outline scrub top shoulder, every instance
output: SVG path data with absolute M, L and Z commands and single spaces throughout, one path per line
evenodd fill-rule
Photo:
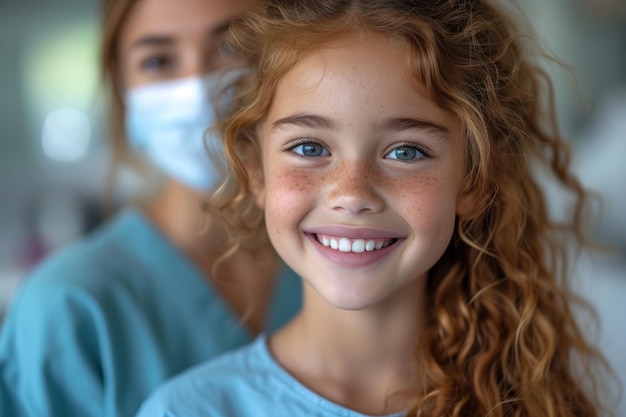
M 252 344 L 234 351 L 226 353 L 215 359 L 195 367 L 170 380 L 155 392 L 143 405 L 136 417 L 237 417 L 260 416 L 285 417 L 370 417 L 344 407 L 320 396 L 303 385 L 283 368 L 273 357 L 267 345 L 266 335 L 261 335 Z M 402 417 L 406 412 L 400 412 L 387 417 Z
M 0 333 L 0 387 L 0 412 L 13 405 L 12 413 L 27 416 L 132 416 L 146 397 L 165 380 L 191 366 L 252 341 L 252 337 L 206 279 L 139 211 L 128 209 L 78 243 L 51 256 L 26 279 L 14 298 Z M 276 287 L 267 329 L 271 332 L 286 323 L 299 309 L 301 301 L 300 280 L 293 272 L 285 268 Z

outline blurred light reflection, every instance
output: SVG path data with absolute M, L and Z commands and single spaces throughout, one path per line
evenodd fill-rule
M 42 129 L 42 147 L 46 156 L 53 160 L 61 162 L 70 162 L 78 160 L 85 155 L 90 142 L 91 136 L 90 120 L 86 113 L 80 110 L 73 108 L 67 107 L 58 109 L 53 111 L 47 116 Z

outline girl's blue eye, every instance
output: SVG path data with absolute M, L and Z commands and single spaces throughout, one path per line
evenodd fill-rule
M 424 153 L 420 151 L 417 147 L 413 146 L 404 145 L 395 148 L 385 155 L 386 158 L 404 161 L 411 161 L 419 159 L 425 157 Z
M 294 152 L 299 155 L 306 157 L 310 157 L 314 158 L 317 157 L 326 156 L 330 154 L 326 148 L 320 144 L 312 142 L 308 142 L 306 143 L 302 143 L 297 145 L 290 149 L 293 153 Z

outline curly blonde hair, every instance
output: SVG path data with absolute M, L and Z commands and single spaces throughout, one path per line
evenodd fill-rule
M 459 118 L 464 127 L 467 173 L 462 187 L 465 193 L 473 196 L 473 206 L 457 219 L 457 228 L 447 251 L 429 275 L 426 330 L 415 351 L 421 380 L 410 415 L 421 416 L 561 417 L 572 416 L 597 416 L 600 412 L 594 363 L 606 364 L 601 356 L 586 340 L 572 313 L 573 294 L 566 288 L 569 244 L 565 240 L 585 243 L 584 229 L 589 197 L 569 171 L 569 151 L 557 128 L 551 83 L 545 72 L 528 55 L 529 40 L 508 13 L 486 0 L 279 0 L 270 2 L 232 25 L 226 42 L 247 60 L 252 73 L 239 84 L 230 116 L 221 124 L 225 148 L 233 173 L 216 198 L 226 219 L 243 235 L 264 226 L 261 212 L 252 203 L 248 182 L 249 145 L 257 147 L 257 127 L 269 110 L 278 82 L 303 56 L 349 32 L 364 31 L 391 38 L 406 49 L 406 62 L 416 81 L 424 85 L 438 105 Z M 557 223 L 550 218 L 546 199 L 534 174 L 536 162 L 544 165 L 576 200 L 570 221 Z M 243 209 L 258 212 L 253 221 L 241 215 Z

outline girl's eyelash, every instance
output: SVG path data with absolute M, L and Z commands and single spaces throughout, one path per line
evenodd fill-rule
M 316 140 L 312 140 L 305 138 L 301 138 L 291 142 L 287 150 L 289 154 L 301 159 L 309 161 L 316 160 L 330 156 L 330 153 L 325 145 Z
M 420 143 L 407 141 L 406 142 L 402 142 L 395 144 L 391 147 L 389 149 L 385 154 L 389 153 L 393 149 L 404 147 L 411 147 L 416 149 L 423 154 L 425 158 L 433 158 L 434 154 L 431 149 Z
M 303 138 L 298 138 L 290 141 L 282 147 L 282 151 L 291 151 L 295 148 L 301 145 L 308 144 L 317 145 L 328 149 L 326 145 L 322 142 L 318 140 L 310 138 L 305 137 Z M 296 154 L 298 156 L 304 157 L 304 156 Z

